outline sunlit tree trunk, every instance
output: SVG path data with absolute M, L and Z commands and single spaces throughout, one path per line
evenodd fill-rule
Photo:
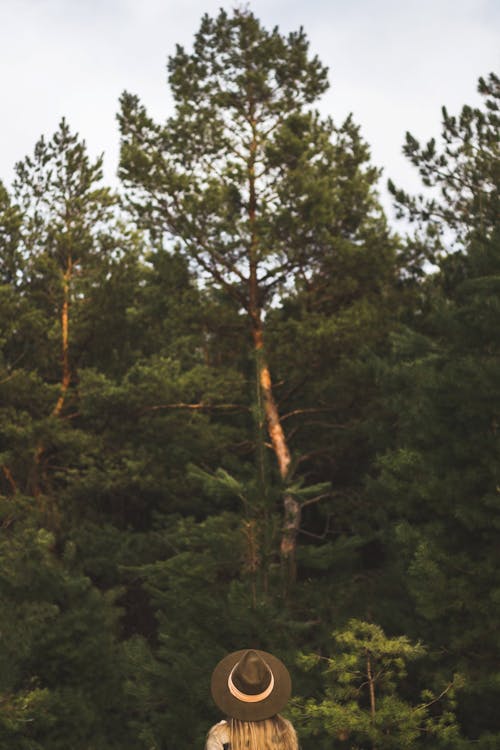
M 62 368 L 60 394 L 52 412 L 52 416 L 59 416 L 63 408 L 68 389 L 71 381 L 71 373 L 69 355 L 69 319 L 70 297 L 70 289 L 72 273 L 72 261 L 71 254 L 68 258 L 66 270 L 63 275 L 63 297 L 60 322 L 61 328 L 61 352 Z
M 256 229 L 257 210 L 258 204 L 255 166 L 255 162 L 258 145 L 258 136 L 254 114 L 254 102 L 250 99 L 248 103 L 249 111 L 249 120 L 252 130 L 252 138 L 249 145 L 248 170 L 248 217 L 250 229 L 249 266 L 249 312 L 251 321 L 253 342 L 258 368 L 258 377 L 269 437 L 276 459 L 281 479 L 285 485 L 289 477 L 291 462 L 291 454 L 281 421 L 277 404 L 274 396 L 271 374 L 264 347 L 264 335 L 263 312 L 259 303 L 260 298 L 257 275 L 259 254 L 259 238 Z M 293 583 L 296 577 L 296 548 L 297 536 L 300 525 L 300 504 L 285 490 L 283 496 L 283 516 L 280 552 L 286 585 Z

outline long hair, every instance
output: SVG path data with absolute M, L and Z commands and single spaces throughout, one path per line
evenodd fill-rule
M 232 718 L 229 721 L 231 750 L 298 750 L 298 740 L 292 724 L 278 714 L 272 717 L 261 721 L 244 721 Z

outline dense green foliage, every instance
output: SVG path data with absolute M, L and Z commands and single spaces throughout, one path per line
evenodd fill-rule
M 207 728 L 218 718 L 208 693 L 210 670 L 227 651 L 251 645 L 275 652 L 290 666 L 295 686 L 290 712 L 306 748 L 365 750 L 465 748 L 492 750 L 500 743 L 499 605 L 500 231 L 498 224 L 498 78 L 479 81 L 485 108 L 465 107 L 457 118 L 444 111 L 442 139 L 422 147 L 408 134 L 405 149 L 432 193 L 415 198 L 390 185 L 399 206 L 419 226 L 414 235 L 401 241 L 389 228 L 377 198 L 379 171 L 370 164 L 369 149 L 351 118 L 339 126 L 313 109 L 327 82 L 323 65 L 309 53 L 306 35 L 267 32 L 250 12 L 221 13 L 215 18 L 204 17 L 191 54 L 179 47 L 168 65 L 176 111 L 163 126 L 153 122 L 137 97 L 125 92 L 120 103 L 122 196 L 102 186 L 101 159 L 94 161 L 65 121 L 18 166 L 12 191 L 0 185 L 0 744 L 12 750 L 156 750 L 202 746 Z M 296 574 L 283 585 L 283 529 L 290 506 L 296 509 Z M 270 418 L 278 419 L 291 463 L 282 472 Z M 273 375 L 267 392 L 261 373 Z
M 321 700 L 307 699 L 299 703 L 299 710 L 295 709 L 297 723 L 301 725 L 304 736 L 312 736 L 317 744 L 324 736 L 348 743 L 351 748 L 380 747 L 391 749 L 410 748 L 420 744 L 421 736 L 426 736 L 428 745 L 453 748 L 460 744 L 460 738 L 454 717 L 452 699 L 457 686 L 462 683 L 457 676 L 437 697 L 428 690 L 422 691 L 421 699 L 415 706 L 410 704 L 402 686 L 408 677 L 408 664 L 423 657 L 425 650 L 420 643 L 411 644 L 406 636 L 388 638 L 379 626 L 356 620 L 349 620 L 344 631 L 334 631 L 332 654 L 326 658 L 326 669 L 322 672 L 325 685 Z M 316 655 L 305 655 L 300 660 L 306 669 L 312 669 L 323 657 Z M 433 714 L 432 707 L 446 696 L 448 707 L 437 716 Z M 419 689 L 414 685 L 412 699 L 416 698 Z

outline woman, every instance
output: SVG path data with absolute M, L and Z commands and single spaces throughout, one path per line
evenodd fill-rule
M 211 690 L 215 703 L 228 718 L 213 726 L 208 733 L 205 750 L 299 750 L 295 731 L 291 723 L 279 715 L 279 711 L 283 709 L 291 695 L 291 680 L 288 670 L 279 659 L 264 651 L 243 649 L 228 655 L 217 665 L 212 675 Z

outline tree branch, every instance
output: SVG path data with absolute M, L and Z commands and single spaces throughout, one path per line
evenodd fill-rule
M 318 502 L 323 499 L 327 498 L 332 497 L 334 493 L 330 492 L 326 493 L 324 493 L 316 496 L 305 501 L 301 503 L 301 508 L 303 508 L 314 503 Z
M 6 465 L 2 465 L 2 470 L 14 494 L 17 492 L 17 485 L 10 470 Z
M 293 416 L 302 414 L 319 413 L 326 411 L 335 411 L 335 407 L 316 407 L 313 408 L 296 409 L 282 416 L 281 419 L 283 421 Z M 344 425 L 337 425 L 340 427 L 344 427 Z
M 161 404 L 144 407 L 139 411 L 139 414 L 143 414 L 151 411 L 155 411 L 179 409 L 183 409 L 196 411 L 227 410 L 232 410 L 249 411 L 249 407 L 239 404 L 209 404 L 201 402 L 197 403 L 192 403 L 178 402 L 180 403 L 165 404 Z
M 446 688 L 441 692 L 439 696 L 425 704 L 422 704 L 413 709 L 414 712 L 421 710 L 424 710 L 432 705 L 436 703 L 444 697 L 454 685 L 453 681 L 448 684 Z

